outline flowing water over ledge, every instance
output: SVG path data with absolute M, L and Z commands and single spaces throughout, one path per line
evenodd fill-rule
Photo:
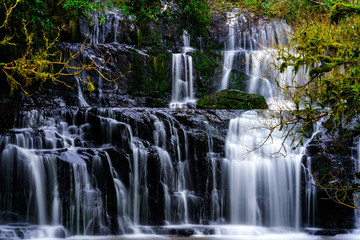
M 303 232 L 319 232 L 314 230 L 300 230 L 309 223 L 301 221 L 300 216 L 308 213 L 308 202 L 309 190 L 300 186 L 302 177 L 305 182 L 309 181 L 302 165 L 303 149 L 290 153 L 285 157 L 274 157 L 273 152 L 281 147 L 282 142 L 275 132 L 271 143 L 253 151 L 256 144 L 268 134 L 268 130 L 260 128 L 259 121 L 264 120 L 259 112 L 227 110 L 210 111 L 202 110 L 101 108 L 74 109 L 56 111 L 53 116 L 46 116 L 37 111 L 21 112 L 16 121 L 16 127 L 0 138 L 1 153 L 0 170 L 1 223 L 13 223 L 0 226 L 0 239 L 54 239 L 58 238 L 77 239 L 177 239 L 173 236 L 206 239 L 319 239 Z M 105 237 L 100 235 L 115 235 L 115 237 Z
M 153 233 L 163 235 L 195 236 L 210 235 L 261 235 L 284 231 L 288 233 L 300 228 L 300 205 L 301 151 L 291 153 L 286 157 L 277 159 L 270 156 L 283 142 L 274 135 L 274 141 L 260 149 L 248 152 L 269 132 L 259 128 L 258 121 L 263 118 L 256 112 L 231 111 L 227 110 L 211 111 L 164 109 L 147 109 L 94 108 L 84 109 L 61 110 L 58 115 L 46 117 L 38 111 L 22 112 L 17 119 L 17 126 L 1 137 L 1 180 L 4 184 L 0 188 L 2 222 L 14 222 L 8 227 L 3 227 L 0 233 L 9 239 L 24 236 L 40 238 L 47 237 L 81 235 L 93 235 Z M 224 224 L 242 224 L 255 226 L 251 227 L 220 226 Z M 145 227 L 151 225 L 164 227 Z M 55 227 L 45 227 L 50 224 Z

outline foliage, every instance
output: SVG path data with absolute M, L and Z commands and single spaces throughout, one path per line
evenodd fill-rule
M 152 64 L 151 63 L 152 79 L 152 87 L 154 94 L 155 92 L 154 97 L 164 97 L 168 88 L 167 76 L 168 72 L 168 63 L 170 59 L 170 54 L 166 52 L 162 52 L 164 53 L 158 53 L 151 56 Z
M 104 12 L 109 9 L 119 9 L 123 14 L 127 15 L 136 23 L 140 30 L 138 32 L 138 45 L 140 45 L 144 42 L 147 42 L 145 38 L 149 35 L 146 31 L 149 31 L 148 25 L 149 21 L 158 23 L 161 18 L 164 24 L 168 22 L 177 23 L 179 35 L 185 30 L 193 35 L 206 37 L 207 36 L 210 23 L 210 9 L 209 0 L 183 0 L 163 1 L 141 0 L 134 1 L 132 0 L 107 0 L 97 1 L 75 0 L 64 0 L 63 7 L 76 15 L 80 12 L 84 15 L 87 16 L 90 21 L 94 21 L 92 13 L 96 11 Z M 104 15 L 99 14 L 101 24 L 105 20 Z
M 324 7 L 330 6 L 333 1 L 331 0 L 321 0 L 317 1 L 313 0 L 245 0 L 243 1 L 233 1 L 233 5 L 240 8 L 244 8 L 244 7 L 257 14 L 284 19 L 289 23 L 293 23 L 300 19 L 310 17 L 308 16 L 318 15 L 325 12 L 326 10 Z
M 126 14 L 128 14 L 132 16 L 137 21 L 141 21 L 145 22 L 151 20 L 156 21 L 158 17 L 164 14 L 164 12 L 160 10 L 162 9 L 162 5 L 160 1 L 144 0 L 133 1 L 131 0 L 124 0 L 117 6 Z
M 320 170 L 320 171 L 313 173 L 314 178 L 316 186 L 324 192 L 328 198 L 341 205 L 352 208 L 357 209 L 360 207 L 357 203 L 360 199 L 360 194 L 359 196 L 360 188 L 360 184 L 354 180 L 360 178 L 360 172 L 351 173 L 347 173 L 344 169 L 337 166 L 333 166 L 327 162 L 326 168 Z
M 13 94 L 16 89 L 20 89 L 27 95 L 31 95 L 29 89 L 34 85 L 41 85 L 47 81 L 59 82 L 71 88 L 72 84 L 64 81 L 62 77 L 71 76 L 75 76 L 80 80 L 86 83 L 89 91 L 94 91 L 94 84 L 88 78 L 82 79 L 79 77 L 80 73 L 86 70 L 93 70 L 99 72 L 98 67 L 91 59 L 88 64 L 78 66 L 74 65 L 72 60 L 77 58 L 81 53 L 85 46 L 81 47 L 78 52 L 69 53 L 66 59 L 63 55 L 63 49 L 59 49 L 57 45 L 60 41 L 61 33 L 69 24 L 68 20 L 72 18 L 72 13 L 64 14 L 58 7 L 57 1 L 49 0 L 45 1 L 33 0 L 26 1 L 18 0 L 10 0 L 0 4 L 0 31 L 3 35 L 0 39 L 0 52 L 2 53 L 0 59 L 0 70 L 10 87 L 10 94 Z M 72 1 L 73 3 L 84 4 L 86 1 Z M 67 8 L 70 1 L 65 1 L 63 6 Z M 115 82 L 116 79 L 104 79 Z
M 212 50 L 207 50 L 201 51 L 190 52 L 190 54 L 193 58 L 196 71 L 197 72 L 196 77 L 197 94 L 201 97 L 206 94 L 210 93 L 211 89 L 209 86 L 214 79 L 216 71 L 221 68 L 222 58 L 220 53 Z
M 131 80 L 129 88 L 131 95 L 144 97 L 145 96 L 149 96 L 158 98 L 162 98 L 166 95 L 166 91 L 168 87 L 167 77 L 168 71 L 168 62 L 170 61 L 170 57 L 169 53 L 165 52 L 151 52 L 149 56 L 143 55 L 136 51 L 134 51 L 133 60 L 133 68 L 131 74 Z
M 333 23 L 328 15 L 322 15 L 315 19 L 304 20 L 302 24 L 298 27 L 294 27 L 294 37 L 287 48 L 279 48 L 278 59 L 283 61 L 280 70 L 284 72 L 286 68 L 291 67 L 296 74 L 302 66 L 307 66 L 309 77 L 301 83 L 293 81 L 289 85 L 285 85 L 282 89 L 284 94 L 291 96 L 294 103 L 297 108 L 293 112 L 297 120 L 302 120 L 306 126 L 313 123 L 323 117 L 328 116 L 330 121 L 334 120 L 338 129 L 341 131 L 343 125 L 346 124 L 359 114 L 360 108 L 360 104 L 358 100 L 360 99 L 360 64 L 360 43 L 359 39 L 360 35 L 360 16 L 355 16 L 349 17 L 341 20 L 339 24 Z M 317 109 L 321 109 L 321 111 L 314 111 Z
M 200 109 L 241 109 L 245 110 L 258 109 L 267 109 L 268 107 L 266 100 L 263 96 L 259 95 L 246 93 L 234 90 L 222 90 L 222 91 L 210 94 L 211 95 L 206 95 L 199 99 L 196 107 Z
M 179 32 L 181 33 L 185 30 L 195 35 L 202 35 L 206 37 L 210 22 L 210 8 L 207 0 L 176 0 L 168 2 L 144 0 L 135 1 L 129 0 L 123 0 L 118 6 L 122 11 L 122 12 L 129 15 L 139 23 L 145 23 L 151 21 L 158 21 L 160 17 L 169 21 L 176 22 L 179 26 Z
M 209 6 L 208 1 L 194 0 L 178 0 L 178 4 L 180 9 L 180 16 L 179 21 L 181 29 L 186 30 L 186 31 L 195 35 L 201 35 L 206 36 L 209 28 L 210 20 L 210 10 Z

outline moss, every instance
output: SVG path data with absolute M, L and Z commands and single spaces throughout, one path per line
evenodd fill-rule
M 136 51 L 134 51 L 131 78 L 129 86 L 129 91 L 132 96 L 149 97 L 158 97 L 162 98 L 166 96 L 167 91 L 168 87 L 168 64 L 170 60 L 170 53 L 163 51 L 153 51 L 148 53 L 149 57 L 141 55 Z
M 347 148 L 339 142 L 337 142 L 336 145 L 329 146 L 328 151 L 330 154 L 334 154 L 340 156 L 348 156 L 349 154 Z
M 351 14 L 360 14 L 360 7 L 358 6 L 345 4 L 343 3 L 337 3 L 331 8 L 330 17 L 331 21 L 337 23 L 343 18 Z
M 171 58 L 171 54 L 167 52 L 160 52 L 151 56 L 151 67 L 152 77 L 151 75 L 152 89 L 153 97 L 158 97 L 162 98 L 165 97 L 168 87 L 167 74 L 168 76 L 168 62 L 169 64 Z
M 137 40 L 136 42 L 138 47 L 145 46 L 151 46 L 151 49 L 159 49 L 164 48 L 163 38 L 162 33 L 162 26 L 157 23 L 153 21 L 147 21 L 143 20 L 141 21 L 137 21 L 137 24 L 138 28 L 136 36 Z
M 333 60 L 334 62 L 329 63 L 325 63 L 323 64 L 319 67 L 314 67 L 310 69 L 309 74 L 311 77 L 315 77 L 320 75 L 320 74 L 329 72 L 333 69 L 344 64 L 346 60 L 338 58 L 334 58 Z
M 260 95 L 244 93 L 239 91 L 231 90 L 224 90 L 219 92 L 204 96 L 197 103 L 197 108 L 208 109 L 242 109 L 246 110 L 257 109 L 267 109 L 268 106 L 264 97 Z
M 333 167 L 330 162 L 331 162 L 329 158 L 324 154 L 317 154 L 317 155 L 313 157 L 312 161 L 314 164 L 314 171 L 318 180 L 321 185 L 326 185 L 331 179 L 331 174 Z
M 130 84 L 129 85 L 129 91 L 131 95 L 136 96 L 142 96 L 146 90 L 145 85 L 145 84 L 148 80 L 148 78 L 145 73 L 145 61 L 137 51 L 134 51 L 133 54 L 132 68 Z
M 236 89 L 242 91 L 246 91 L 246 81 L 247 75 L 244 73 L 240 71 L 235 70 L 237 69 L 232 69 L 231 75 L 229 81 L 229 88 L 234 89 Z
M 209 87 L 214 79 L 215 73 L 216 71 L 221 69 L 222 63 L 222 57 L 220 52 L 212 50 L 206 50 L 202 51 L 198 51 L 189 53 L 193 58 L 194 64 L 196 71 L 196 77 L 195 82 L 196 80 L 197 95 L 200 97 L 210 93 L 211 89 Z

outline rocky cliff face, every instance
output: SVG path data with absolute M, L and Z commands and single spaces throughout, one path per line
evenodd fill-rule
M 351 123 L 346 129 L 343 136 L 339 137 L 338 133 L 331 132 L 321 126 L 319 130 L 313 137 L 307 146 L 306 153 L 307 159 L 304 163 L 311 171 L 315 180 L 313 184 L 317 185 L 316 196 L 317 206 L 315 212 L 316 216 L 313 221 L 314 225 L 330 229 L 334 229 L 335 234 L 337 229 L 345 228 L 349 229 L 353 228 L 356 221 L 354 211 L 350 206 L 355 206 L 354 199 L 354 192 L 349 189 L 354 184 L 356 178 L 354 174 L 357 166 L 358 150 L 356 139 L 357 134 Z

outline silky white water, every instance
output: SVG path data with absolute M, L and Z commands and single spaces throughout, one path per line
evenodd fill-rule
M 195 102 L 194 83 L 193 61 L 192 57 L 188 53 L 194 50 L 190 45 L 190 35 L 185 31 L 183 35 L 183 43 L 184 45 L 182 49 L 182 53 L 174 53 L 172 56 L 172 99 L 170 104 L 170 108 L 183 108 L 187 103 L 191 102 Z
M 235 34 L 235 28 L 238 20 L 237 11 L 233 11 L 235 12 L 229 12 L 227 15 L 228 20 L 227 21 L 227 25 L 229 29 L 228 36 L 225 46 L 225 50 L 223 53 L 224 58 L 223 69 L 223 74 L 221 82 L 221 89 L 219 90 L 227 89 L 228 87 L 229 80 L 233 65 L 234 58 L 236 53 L 235 48 L 235 42 L 236 38 Z
M 298 230 L 300 226 L 300 179 L 301 161 L 302 155 L 298 153 L 287 153 L 286 157 L 283 156 L 281 133 L 277 132 L 272 133 L 272 138 L 259 147 L 271 131 L 264 128 L 261 122 L 264 120 L 254 112 L 250 111 L 245 113 L 240 117 L 230 121 L 225 147 L 226 163 L 228 167 L 229 179 L 230 222 L 233 224 L 241 224 L 276 227 L 291 227 Z

